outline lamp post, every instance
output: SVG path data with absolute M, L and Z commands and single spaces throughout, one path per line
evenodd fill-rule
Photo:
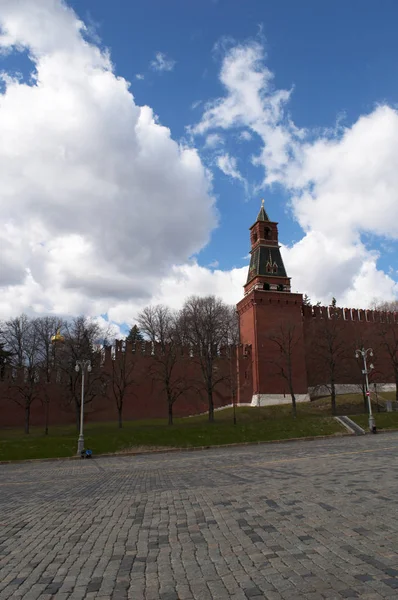
M 84 389 L 85 371 L 87 368 L 87 372 L 91 372 L 91 364 L 90 360 L 82 360 L 76 362 L 75 371 L 78 372 L 81 370 L 82 374 L 81 396 L 80 419 L 80 431 L 78 439 L 78 444 L 77 455 L 81 455 L 81 454 L 84 449 L 83 420 L 84 422 Z
M 368 375 L 370 371 L 375 367 L 371 363 L 368 370 L 367 361 L 367 356 L 373 356 L 373 352 L 372 348 L 365 349 L 363 348 L 361 349 L 357 349 L 355 353 L 356 358 L 362 356 L 363 362 L 363 368 L 362 373 L 365 377 L 365 383 L 366 395 L 368 399 L 369 415 L 369 430 L 375 434 L 376 431 L 375 421 L 372 412 L 370 393 L 369 386 Z

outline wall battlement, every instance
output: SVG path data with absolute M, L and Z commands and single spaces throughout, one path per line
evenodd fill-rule
M 106 347 L 104 351 L 105 360 L 109 360 L 113 359 L 121 353 L 125 353 L 132 356 L 137 356 L 139 355 L 148 357 L 157 355 L 162 352 L 161 344 L 146 341 L 134 343 L 123 340 L 115 340 L 115 345 Z M 225 346 L 220 346 L 215 349 L 219 358 L 229 358 L 237 353 L 238 355 L 243 357 L 247 352 L 244 344 L 233 344 Z M 200 353 L 199 348 L 194 346 L 182 345 L 177 348 L 177 354 L 186 358 L 194 358 L 198 357 Z M 166 343 L 165 352 L 170 348 Z
M 366 309 L 360 309 L 346 308 L 327 306 L 314 306 L 302 305 L 302 312 L 304 319 L 330 319 L 335 318 L 345 321 L 377 323 L 391 323 L 398 324 L 398 312 L 381 311 Z

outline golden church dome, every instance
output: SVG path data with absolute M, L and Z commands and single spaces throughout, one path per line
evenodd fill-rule
M 51 337 L 51 343 L 54 344 L 59 343 L 63 343 L 65 340 L 64 336 L 60 333 L 60 329 L 58 329 L 56 333 L 56 334 Z

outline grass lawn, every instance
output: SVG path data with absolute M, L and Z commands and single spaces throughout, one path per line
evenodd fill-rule
M 175 424 L 170 428 L 163 419 L 129 422 L 125 422 L 122 429 L 118 429 L 116 422 L 106 423 L 90 423 L 85 426 L 85 444 L 96 454 L 142 449 L 175 447 L 182 448 L 228 444 L 233 443 L 263 441 L 345 433 L 345 429 L 331 417 L 329 397 L 312 402 L 298 405 L 298 416 L 296 420 L 292 418 L 290 405 L 257 408 L 245 407 L 237 407 L 237 426 L 233 425 L 233 409 L 226 409 L 215 413 L 215 423 L 209 424 L 205 415 L 175 420 Z M 0 429 L 0 460 L 13 460 L 35 458 L 66 457 L 75 455 L 77 444 L 77 434 L 75 426 L 59 426 L 50 428 L 50 435 L 44 436 L 42 428 L 32 427 L 30 435 L 24 435 L 20 429 Z M 338 414 L 357 414 L 363 412 L 363 403 L 362 396 L 358 394 L 338 397 Z
M 373 416 L 374 416 L 376 424 L 377 429 L 398 429 L 398 412 L 382 413 L 378 414 L 376 411 Z M 361 414 L 363 415 L 356 415 L 352 417 L 355 422 L 362 427 L 366 432 L 368 429 L 368 415 Z

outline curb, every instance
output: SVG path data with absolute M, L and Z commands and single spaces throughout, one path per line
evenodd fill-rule
M 394 433 L 398 432 L 398 428 L 394 428 L 380 429 L 377 428 L 377 430 L 376 434 L 381 433 L 385 434 L 386 433 Z M 371 432 L 369 431 L 365 431 L 366 435 L 370 434 L 375 435 Z
M 301 442 L 343 437 L 352 435 L 348 433 L 336 433 L 336 434 L 283 439 L 252 442 L 240 442 L 229 444 L 206 446 L 189 447 L 185 448 L 169 448 L 158 450 L 148 450 L 124 452 L 96 454 L 94 458 L 101 458 L 106 457 L 110 458 L 114 457 L 135 456 L 161 454 L 181 452 L 191 452 L 227 448 L 264 445 L 267 444 L 280 444 L 292 442 Z M 67 457 L 37 458 L 0 461 L 0 465 L 11 464 L 46 462 L 52 462 L 82 460 L 80 456 L 71 456 Z

